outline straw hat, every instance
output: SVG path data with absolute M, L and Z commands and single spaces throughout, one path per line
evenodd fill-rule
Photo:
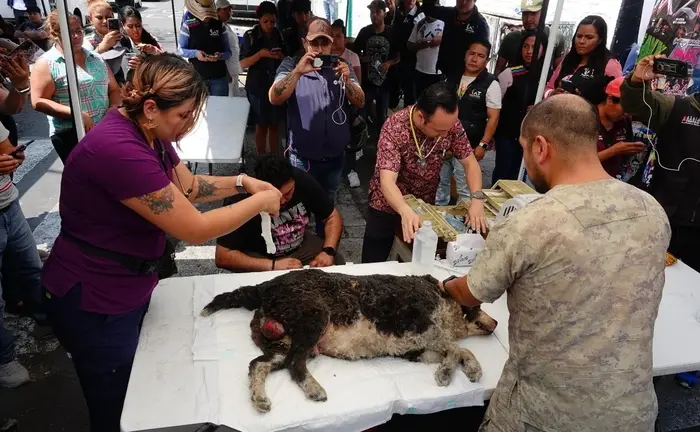
M 199 20 L 203 21 L 207 18 L 218 19 L 217 11 L 214 5 L 214 0 L 184 0 L 184 4 L 186 9 Z

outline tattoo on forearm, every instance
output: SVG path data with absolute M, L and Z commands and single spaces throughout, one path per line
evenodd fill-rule
M 205 198 L 213 196 L 217 193 L 218 189 L 216 185 L 213 181 L 209 181 L 204 178 L 200 176 L 196 176 L 198 185 L 198 189 L 197 198 Z
M 350 82 L 346 87 L 346 93 L 350 101 L 358 105 L 364 105 L 364 99 L 365 97 L 363 92 L 358 91 L 354 83 Z
M 292 74 L 290 73 L 287 75 L 280 81 L 274 85 L 273 89 L 275 96 L 280 97 L 288 88 L 291 84 L 294 78 Z
M 170 186 L 167 187 L 158 191 L 146 194 L 140 197 L 139 200 L 147 206 L 155 215 L 159 215 L 172 209 L 174 201 L 174 194 Z

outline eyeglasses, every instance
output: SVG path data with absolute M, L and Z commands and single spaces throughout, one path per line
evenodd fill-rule
M 328 39 L 324 37 L 319 37 L 315 39 L 308 42 L 313 47 L 326 47 L 330 45 L 331 45 L 331 41 Z
M 69 32 L 70 36 L 82 37 L 84 34 L 84 30 L 82 29 L 70 29 Z

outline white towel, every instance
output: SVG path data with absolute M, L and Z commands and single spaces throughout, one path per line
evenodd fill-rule
M 269 213 L 265 212 L 261 212 L 261 234 L 265 241 L 268 254 L 273 254 L 277 251 L 272 237 L 271 226 L 271 219 Z

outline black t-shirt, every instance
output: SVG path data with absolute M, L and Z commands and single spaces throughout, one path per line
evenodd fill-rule
M 386 75 L 379 70 L 380 65 L 390 59 L 395 57 L 398 50 L 392 39 L 392 27 L 385 24 L 383 32 L 376 33 L 373 25 L 368 25 L 360 30 L 353 44 L 352 49 L 355 52 L 362 58 L 366 56 L 370 62 L 362 64 L 362 72 L 363 82 L 362 86 L 380 87 L 387 84 Z
M 484 17 L 478 12 L 478 8 L 475 6 L 471 15 L 464 21 L 459 21 L 456 7 L 447 7 L 424 4 L 423 9 L 425 15 L 442 20 L 445 24 L 442 37 L 442 42 L 438 55 L 437 68 L 447 77 L 461 74 L 464 69 L 464 58 L 469 45 L 475 41 L 489 40 L 489 27 Z
M 267 97 L 269 90 L 273 83 L 277 69 L 282 61 L 268 58 L 261 58 L 258 62 L 248 68 L 248 72 L 245 87 L 247 92 L 262 97 Z M 244 33 L 240 54 L 241 60 L 254 55 L 265 48 L 272 50 L 278 48 L 285 54 L 285 47 L 282 34 L 276 27 L 269 36 L 264 35 L 258 24 L 251 29 Z
M 319 184 L 310 174 L 295 168 L 294 173 L 295 188 L 291 199 L 280 212 L 279 217 L 271 217 L 272 235 L 276 248 L 276 256 L 286 256 L 295 251 L 302 244 L 310 214 L 314 214 L 317 220 L 326 220 L 334 210 L 334 206 Z M 261 217 L 257 215 L 237 230 L 227 235 L 217 239 L 217 244 L 231 250 L 246 252 L 252 252 L 266 255 L 266 246 L 262 236 Z M 225 200 L 224 205 L 232 205 L 250 196 L 248 195 L 236 195 Z

